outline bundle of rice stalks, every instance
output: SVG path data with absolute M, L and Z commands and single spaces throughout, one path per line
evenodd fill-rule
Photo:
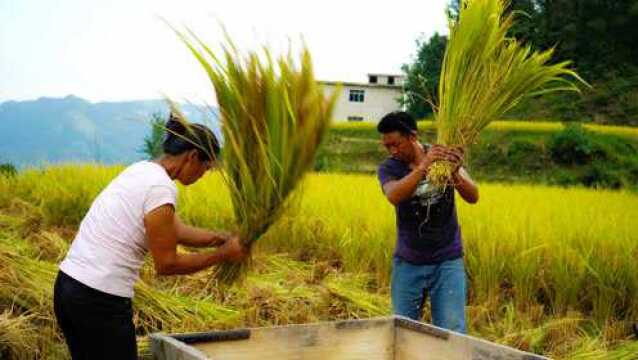
M 17 359 L 30 359 L 37 352 L 36 343 L 37 343 L 38 331 L 30 321 L 35 315 L 15 315 L 12 310 L 5 310 L 0 316 L 0 358 Z
M 240 316 L 238 312 L 215 303 L 206 298 L 200 299 L 185 296 L 175 292 L 157 290 L 140 280 L 135 287 L 135 297 L 133 301 L 135 323 L 137 328 L 146 333 L 162 330 L 167 331 L 174 331 L 215 327 L 225 327 L 234 322 Z M 57 272 L 57 265 L 49 262 L 38 260 L 22 254 L 7 243 L 0 242 L 0 303 L 7 304 L 15 304 L 21 309 L 53 318 L 53 286 Z
M 8 231 L 21 237 L 25 237 L 40 230 L 43 219 L 42 213 L 39 207 L 31 203 L 18 198 L 13 198 L 7 202 L 8 206 L 0 211 L 0 231 Z
M 524 45 L 507 34 L 514 21 L 514 14 L 505 14 L 508 0 L 463 0 L 458 21 L 450 24 L 450 33 L 444 57 L 438 91 L 439 105 L 435 112 L 435 117 L 438 134 L 437 142 L 444 145 L 466 147 L 476 141 L 481 130 L 494 120 L 498 119 L 526 97 L 558 91 L 579 91 L 575 81 L 587 85 L 575 72 L 569 69 L 570 61 L 553 64 L 548 63 L 553 53 L 553 49 L 545 51 L 533 51 L 529 45 Z M 442 186 L 448 183 L 453 169 L 451 164 L 443 161 L 435 163 L 430 169 L 428 177 L 431 183 Z
M 339 301 L 332 304 L 337 317 L 344 318 L 360 318 L 386 315 L 390 314 L 390 306 L 387 296 L 374 293 L 369 289 L 372 278 L 367 274 L 355 274 L 335 273 L 325 278 L 322 284 L 324 287 L 332 296 L 336 297 Z
M 300 54 L 299 65 L 295 62 L 291 53 L 275 59 L 265 46 L 262 51 L 252 51 L 242 56 L 228 36 L 221 53 L 216 54 L 192 32 L 187 33 L 176 32 L 205 70 L 214 88 L 219 108 L 224 140 L 223 158 L 224 177 L 229 188 L 238 230 L 243 242 L 248 248 L 265 233 L 280 216 L 286 206 L 287 199 L 305 174 L 313 165 L 316 151 L 329 125 L 337 93 L 325 98 L 322 87 L 315 81 L 310 53 L 305 46 Z M 222 265 L 218 273 L 221 279 L 232 281 L 242 273 L 240 265 Z
M 42 260 L 58 263 L 62 261 L 66 254 L 70 245 L 70 241 L 63 238 L 57 233 L 46 231 L 42 231 L 28 237 L 27 241 L 37 250 L 39 254 L 38 258 Z
M 24 241 L 14 240 L 10 242 L 5 239 L 0 244 L 0 303 L 16 304 L 22 310 L 40 314 L 52 314 L 53 305 L 52 298 L 54 280 L 57 270 L 56 265 L 35 259 L 28 252 L 33 251 L 24 246 L 15 246 L 11 244 L 24 245 Z
M 145 333 L 149 333 L 157 331 L 176 332 L 197 329 L 224 328 L 236 323 L 240 313 L 234 310 L 217 304 L 209 298 L 198 299 L 173 292 L 157 290 L 142 281 L 138 281 L 135 287 L 135 297 L 133 301 L 136 327 Z
M 276 255 L 260 256 L 256 257 L 253 270 L 247 277 L 245 282 L 230 289 L 231 300 L 244 310 L 244 318 L 242 322 L 255 326 L 282 325 L 286 324 L 314 322 L 320 320 L 321 309 L 323 304 L 321 293 L 314 283 L 313 265 L 293 260 L 282 254 Z

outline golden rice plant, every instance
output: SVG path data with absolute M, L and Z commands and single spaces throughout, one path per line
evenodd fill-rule
M 233 206 L 236 225 L 243 242 L 248 248 L 265 233 L 281 215 L 286 206 L 288 197 L 297 186 L 305 173 L 312 167 L 317 149 L 329 125 L 337 93 L 326 97 L 322 88 L 314 78 L 313 67 L 309 50 L 304 46 L 296 63 L 291 51 L 275 59 L 267 47 L 263 47 L 261 51 L 250 51 L 245 54 L 240 53 L 228 36 L 221 52 L 216 53 L 192 32 L 185 33 L 177 31 L 178 35 L 203 67 L 214 88 L 219 108 L 224 140 L 223 159 L 223 171 Z M 220 267 L 218 273 L 221 279 L 231 281 L 241 274 L 242 265 L 226 264 Z
M 443 61 L 438 90 L 439 105 L 435 112 L 437 132 L 437 142 L 444 145 L 466 147 L 476 141 L 480 132 L 492 121 L 498 119 L 526 97 L 558 91 L 579 91 L 576 83 L 586 84 L 573 70 L 569 69 L 570 61 L 565 61 L 554 64 L 548 64 L 554 49 L 543 51 L 532 50 L 530 45 L 526 45 L 507 35 L 514 21 L 514 14 L 504 12 L 509 2 L 505 0 L 463 0 L 458 21 L 450 23 L 450 33 Z M 453 168 L 450 163 L 443 161 L 434 164 L 430 169 L 428 177 L 431 182 L 442 187 L 449 182 Z

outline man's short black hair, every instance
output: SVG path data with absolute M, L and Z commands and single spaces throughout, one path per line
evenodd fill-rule
M 413 116 L 406 112 L 402 111 L 395 111 L 385 115 L 378 124 L 377 127 L 378 132 L 384 134 L 392 132 L 397 131 L 403 135 L 409 135 L 416 134 L 417 128 L 416 121 Z

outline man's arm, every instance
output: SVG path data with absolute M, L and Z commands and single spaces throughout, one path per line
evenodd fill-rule
M 416 148 L 415 152 L 417 155 L 417 166 L 406 176 L 400 179 L 386 182 L 383 186 L 384 193 L 389 201 L 396 206 L 402 201 L 410 198 L 413 194 L 418 184 L 427 174 L 427 172 L 432 163 L 438 160 L 447 159 L 444 148 L 439 145 L 434 145 L 424 154 Z
M 213 231 L 199 228 L 184 224 L 176 213 L 174 217 L 175 221 L 175 225 L 177 233 L 177 240 L 178 244 L 193 247 L 203 247 L 220 246 L 231 237 L 231 234 L 227 232 L 217 231 Z
M 144 218 L 144 223 L 150 252 L 153 258 L 156 272 L 161 275 L 167 275 L 188 274 L 196 272 L 216 264 L 226 261 L 240 261 L 245 255 L 245 249 L 243 249 L 236 237 L 229 241 L 215 251 L 202 253 L 185 254 L 177 252 L 178 235 L 175 223 L 175 215 L 173 205 L 163 205 L 148 213 Z
M 417 167 L 404 177 L 399 180 L 389 181 L 383 185 L 383 191 L 389 201 L 395 206 L 404 200 L 410 198 L 413 194 L 420 180 L 424 178 L 427 172 L 423 169 Z
M 479 198 L 479 194 L 478 187 L 473 181 L 470 177 L 468 172 L 462 167 L 459 167 L 457 171 L 452 176 L 455 189 L 457 190 L 459 194 L 467 203 L 474 204 L 478 202 Z

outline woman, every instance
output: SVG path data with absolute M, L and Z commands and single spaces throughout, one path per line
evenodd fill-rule
M 142 161 L 129 166 L 110 183 L 98 196 L 82 221 L 78 232 L 65 259 L 61 263 L 54 289 L 54 309 L 57 320 L 64 334 L 73 359 L 137 359 L 137 352 L 131 305 L 135 284 L 146 253 L 150 251 L 156 271 L 160 275 L 190 274 L 225 261 L 238 262 L 246 256 L 237 236 L 192 227 L 184 224 L 175 213 L 177 194 L 175 179 L 185 185 L 193 184 L 212 168 L 220 151 L 219 143 L 210 129 L 200 124 L 189 125 L 188 129 L 172 116 L 166 125 L 167 135 L 163 144 L 164 156 L 154 161 Z M 215 251 L 186 254 L 177 252 L 177 244 L 194 247 L 218 247 Z

